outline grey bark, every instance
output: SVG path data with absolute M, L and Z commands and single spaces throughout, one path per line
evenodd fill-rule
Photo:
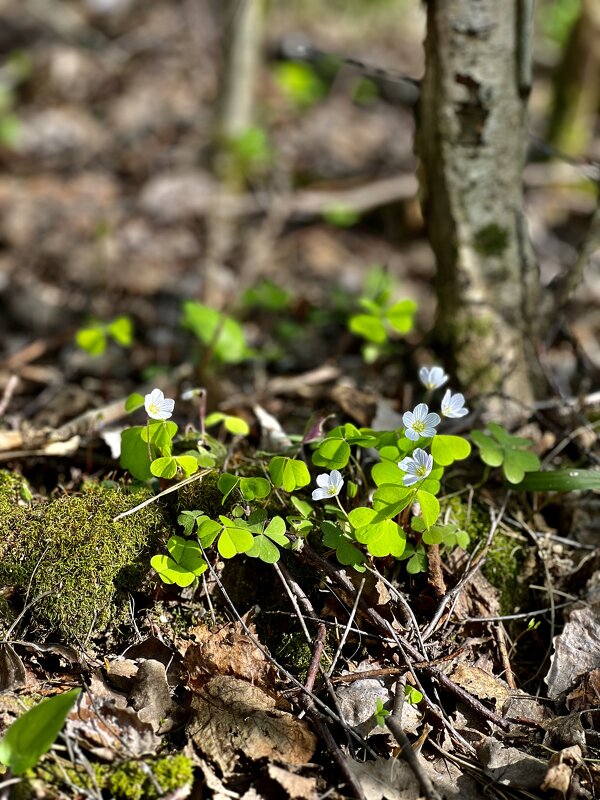
M 438 332 L 462 386 L 472 391 L 500 393 L 526 404 L 533 400 L 537 361 L 533 356 L 532 336 L 538 298 L 538 275 L 529 245 L 523 212 L 522 173 L 527 135 L 526 124 L 527 66 L 519 62 L 528 51 L 517 35 L 528 15 L 528 0 L 429 0 L 427 10 L 426 73 L 423 81 L 417 146 L 423 169 L 424 210 L 431 243 L 437 257 Z

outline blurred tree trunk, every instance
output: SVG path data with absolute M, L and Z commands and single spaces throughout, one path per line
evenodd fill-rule
M 596 0 L 583 0 L 580 15 L 572 30 L 565 47 L 562 61 L 555 75 L 553 106 L 548 135 L 548 139 L 555 147 L 572 155 L 577 156 L 584 154 L 592 139 L 596 117 L 600 103 L 600 3 Z
M 533 354 L 533 324 L 537 307 L 538 275 L 530 250 L 523 213 L 522 170 L 527 140 L 526 102 L 529 89 L 527 36 L 530 24 L 528 0 L 428 0 L 427 9 L 426 70 L 422 86 L 417 147 L 423 169 L 422 184 L 429 237 L 437 259 L 438 310 L 436 331 L 461 384 L 469 390 L 504 394 L 524 404 L 533 400 L 538 363 Z
M 215 154 L 213 168 L 223 190 L 230 193 L 244 191 L 246 177 L 241 169 L 232 143 L 253 125 L 255 118 L 256 96 L 261 64 L 266 8 L 266 0 L 210 0 L 222 37 L 222 57 L 220 74 L 218 111 L 215 126 Z M 237 224 L 230 215 L 221 213 L 220 198 L 216 195 L 212 211 L 208 218 L 208 242 L 205 263 L 204 302 L 219 309 L 225 307 L 231 298 L 231 279 L 227 281 L 224 266 L 235 241 Z

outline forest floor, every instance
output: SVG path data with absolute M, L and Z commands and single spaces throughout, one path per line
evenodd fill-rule
M 445 361 L 429 336 L 435 316 L 434 265 L 419 205 L 413 110 L 400 102 L 397 82 L 319 57 L 291 68 L 282 56 L 299 31 L 316 47 L 415 77 L 422 75 L 424 19 L 416 4 L 407 3 L 400 24 L 389 24 L 389 2 L 367 16 L 275 3 L 267 30 L 258 130 L 234 152 L 245 189 L 223 193 L 216 179 L 214 122 L 219 90 L 219 32 L 204 0 L 8 1 L 1 4 L 0 160 L 0 732 L 40 700 L 78 686 L 84 688 L 53 749 L 22 776 L 0 775 L 0 797 L 29 798 L 363 798 L 600 797 L 600 503 L 597 492 L 518 491 L 473 454 L 448 468 L 440 501 L 445 524 L 469 535 L 466 549 L 431 543 L 421 570 L 389 554 L 354 562 L 320 535 L 326 507 L 310 498 L 322 468 L 312 461 L 322 431 L 347 423 L 371 431 L 400 430 L 403 413 L 425 398 L 418 369 Z M 548 382 L 547 400 L 525 410 L 511 433 L 526 438 L 545 469 L 577 470 L 599 467 L 600 273 L 597 262 L 539 350 Z M 270 458 L 282 453 L 308 465 L 312 481 L 269 491 L 267 514 L 287 519 L 287 541 L 277 562 L 208 550 L 209 567 L 187 587 L 163 583 L 149 563 L 174 535 L 190 534 L 184 511 L 244 516 L 253 498 L 237 485 L 227 498 L 216 483 L 220 472 L 272 478 Z M 533 243 L 545 286 L 573 260 L 596 203 L 585 171 L 598 165 L 535 160 L 534 147 L 525 175 L 527 211 Z M 205 445 L 203 469 L 188 481 L 134 481 L 119 462 L 120 433 L 129 426 L 124 400 L 156 387 L 175 400 L 174 417 L 189 449 Z M 414 323 L 403 336 L 392 331 L 376 353 L 348 327 L 363 301 L 416 301 Z M 552 69 L 545 49 L 532 102 L 532 128 L 543 132 Z M 345 476 L 366 494 L 376 451 L 357 447 Z M 455 436 L 486 426 L 481 399 L 454 383 L 472 412 L 448 429 Z M 208 410 L 244 420 L 249 431 L 203 430 L 204 398 Z M 196 332 L 181 317 L 194 301 L 222 310 L 229 319 L 215 322 L 206 309 Z M 422 541 L 404 508 L 398 519 L 415 555 Z M 106 325 L 117 319 L 134 333 L 128 347 L 113 340 Z M 340 496 L 348 510 L 355 505 L 349 485 Z M 182 393 L 198 386 L 204 393 L 183 400 Z

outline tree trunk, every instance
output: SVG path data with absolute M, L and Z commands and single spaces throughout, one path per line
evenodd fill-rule
M 526 101 L 528 90 L 527 48 L 519 40 L 518 29 L 528 28 L 527 0 L 428 0 L 426 71 L 422 86 L 418 147 L 423 169 L 424 208 L 430 240 L 436 256 L 438 307 L 436 332 L 448 353 L 448 365 L 454 369 L 462 386 L 471 391 L 506 395 L 523 404 L 533 400 L 537 361 L 532 355 L 532 325 L 537 304 L 538 276 L 529 247 L 522 202 L 522 169 L 527 138 Z

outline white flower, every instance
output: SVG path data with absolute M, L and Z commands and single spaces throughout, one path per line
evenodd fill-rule
M 449 376 L 444 372 L 442 368 L 438 366 L 431 367 L 433 368 L 422 367 L 419 371 L 419 378 L 424 387 L 429 390 L 433 390 L 438 388 L 448 381 Z
M 435 427 L 441 422 L 440 416 L 435 413 L 430 413 L 427 405 L 422 403 L 417 405 L 412 412 L 405 412 L 402 417 L 405 428 L 405 434 L 411 441 L 416 441 L 421 437 L 432 437 L 436 435 Z
M 329 475 L 323 474 L 317 476 L 316 481 L 319 487 L 312 492 L 312 499 L 315 500 L 327 499 L 338 495 L 344 483 L 344 480 L 341 474 L 338 470 L 333 470 Z
M 156 388 L 150 393 L 144 396 L 144 404 L 146 412 L 150 418 L 157 420 L 166 420 L 171 417 L 174 407 L 174 399 L 164 398 L 164 394 L 160 389 Z
M 460 393 L 452 394 L 449 388 L 445 393 L 441 405 L 441 413 L 444 417 L 451 418 L 460 418 L 468 414 L 469 410 L 464 405 L 464 395 Z
M 433 456 L 426 453 L 422 448 L 416 448 L 413 453 L 413 457 L 405 457 L 402 461 L 398 463 L 398 467 L 407 473 L 403 478 L 403 483 L 406 488 L 426 478 L 431 472 L 433 465 Z

